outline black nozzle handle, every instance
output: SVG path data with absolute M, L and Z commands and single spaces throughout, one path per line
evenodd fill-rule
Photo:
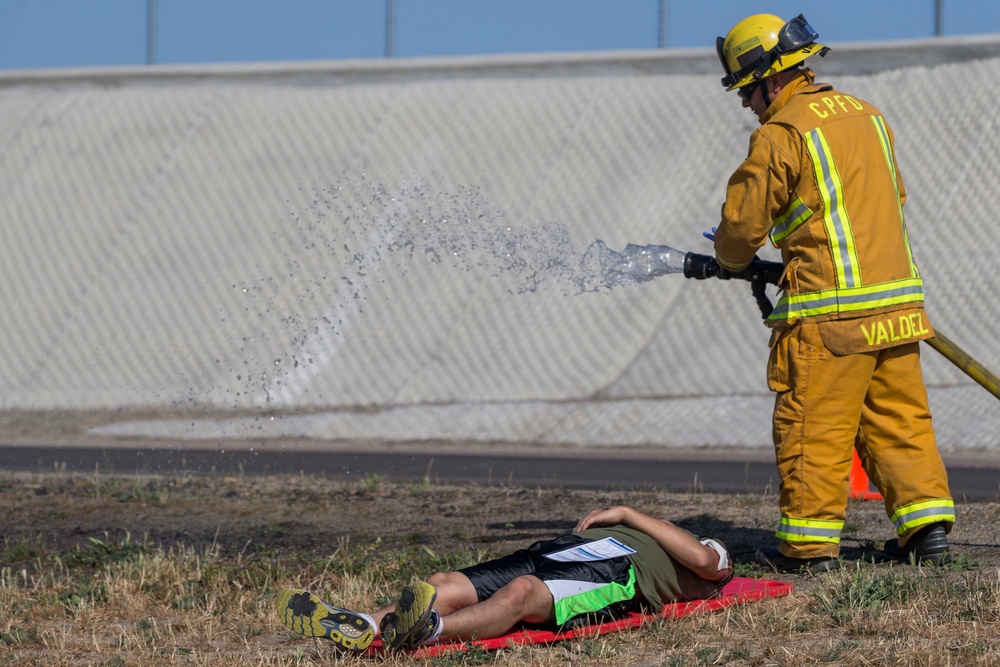
M 714 257 L 692 253 L 686 253 L 684 260 L 684 274 L 686 278 L 703 279 L 714 278 L 748 280 L 751 284 L 751 291 L 756 301 L 763 319 L 767 319 L 774 309 L 766 294 L 765 288 L 767 284 L 779 284 L 784 271 L 783 263 L 760 260 L 756 258 L 745 268 L 738 272 L 729 271 L 721 267 Z
M 766 293 L 766 283 L 758 280 L 753 280 L 751 283 L 751 292 L 755 300 L 761 314 L 762 319 L 766 320 L 771 314 L 774 308 Z

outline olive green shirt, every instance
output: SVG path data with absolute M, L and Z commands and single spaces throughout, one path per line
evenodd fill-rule
M 610 536 L 625 544 L 636 552 L 627 556 L 633 565 L 637 587 L 647 602 L 658 608 L 670 602 L 712 598 L 719 593 L 724 582 L 705 580 L 678 562 L 664 550 L 654 538 L 640 531 L 624 526 L 617 526 L 592 528 L 577 533 L 580 537 L 590 540 L 598 540 Z

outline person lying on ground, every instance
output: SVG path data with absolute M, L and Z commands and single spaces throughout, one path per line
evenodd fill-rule
M 279 594 L 276 608 L 284 624 L 299 635 L 327 638 L 346 650 L 365 651 L 379 634 L 384 648 L 390 651 L 414 648 L 435 643 L 501 637 L 520 623 L 557 630 L 584 624 L 613 620 L 644 608 L 660 609 L 665 603 L 716 597 L 733 575 L 733 563 L 724 545 L 714 539 L 701 539 L 667 521 L 657 519 L 625 505 L 591 511 L 571 532 L 501 557 L 452 572 L 439 572 L 425 580 L 404 587 L 397 601 L 369 614 L 328 605 L 309 591 L 288 588 Z

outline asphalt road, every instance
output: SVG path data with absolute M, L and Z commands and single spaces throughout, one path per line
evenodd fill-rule
M 475 452 L 375 449 L 364 451 L 319 448 L 280 450 L 214 447 L 183 448 L 150 446 L 10 445 L 0 444 L 0 470 L 44 473 L 62 471 L 107 474 L 140 474 L 179 475 L 183 474 L 260 475 L 279 473 L 309 474 L 334 479 L 363 479 L 376 474 L 393 481 L 419 481 L 425 478 L 442 483 L 510 484 L 524 486 L 558 485 L 581 488 L 657 488 L 677 492 L 711 492 L 748 493 L 777 492 L 778 480 L 773 462 L 718 455 L 711 458 L 670 458 L 669 453 L 624 453 L 619 456 L 607 452 L 561 453 L 549 456 L 535 452 Z M 1000 468 L 981 463 L 948 466 L 952 494 L 958 500 L 1000 500 Z

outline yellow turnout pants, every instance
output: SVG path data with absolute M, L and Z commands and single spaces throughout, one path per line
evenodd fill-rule
M 768 366 L 768 385 L 776 394 L 773 418 L 773 436 L 781 485 L 780 502 L 779 551 L 790 558 L 838 556 L 849 491 L 848 480 L 855 446 L 870 479 L 884 496 L 886 511 L 895 526 L 902 546 L 922 526 L 944 520 L 949 531 L 955 519 L 945 468 L 937 447 L 921 370 L 918 342 L 858 354 L 834 355 L 823 343 L 818 324 L 805 319 L 776 335 Z

